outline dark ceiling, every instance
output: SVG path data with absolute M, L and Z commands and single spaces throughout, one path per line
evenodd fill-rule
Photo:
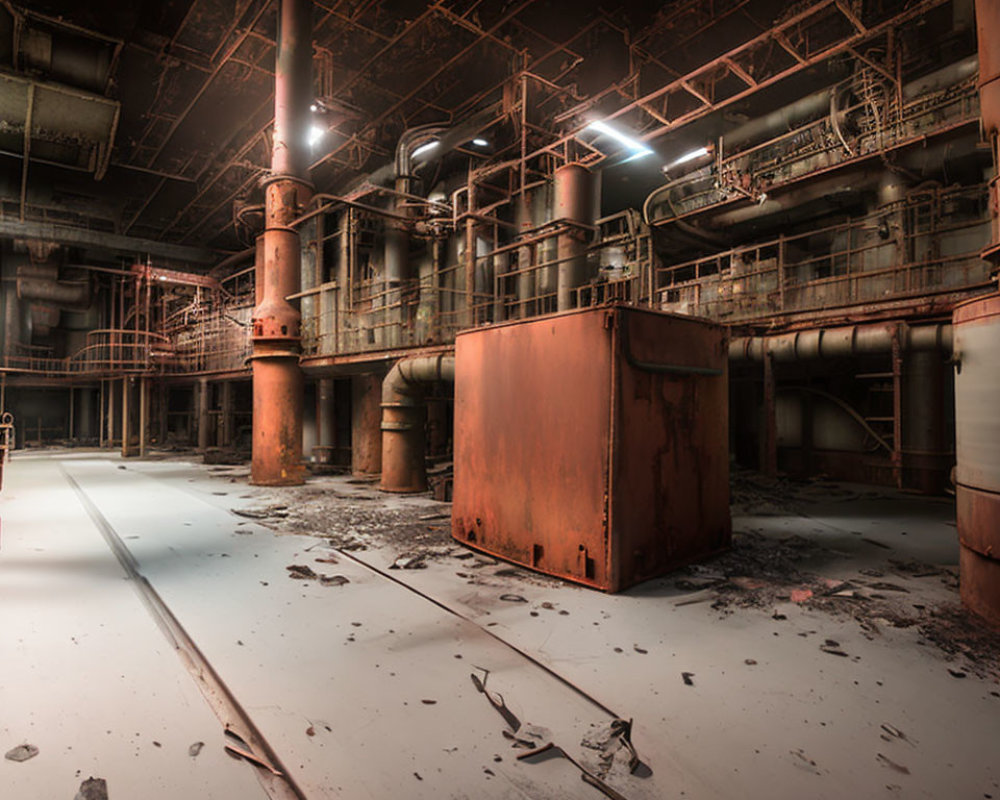
M 536 145 L 546 143 L 545 129 L 557 136 L 580 120 L 566 109 L 615 110 L 762 32 L 810 2 L 789 5 L 781 0 L 736 0 L 603 3 L 592 0 L 492 2 L 480 0 L 317 0 L 314 4 L 314 70 L 319 122 L 327 132 L 314 149 L 313 180 L 321 191 L 336 191 L 390 160 L 396 141 L 405 129 L 429 122 L 457 123 L 484 109 L 494 109 L 496 150 L 506 143 L 505 115 L 512 117 L 512 87 L 523 70 L 531 71 L 541 89 L 531 96 L 530 113 Z M 169 0 L 157 3 L 43 0 L 23 9 L 0 0 L 0 14 L 51 34 L 51 60 L 36 62 L 8 45 L 6 69 L 85 88 L 121 102 L 121 112 L 107 174 L 97 181 L 94 174 L 31 161 L 30 185 L 48 187 L 22 200 L 22 211 L 35 220 L 62 214 L 72 223 L 137 237 L 234 250 L 248 246 L 251 234 L 236 217 L 240 207 L 260 202 L 259 179 L 269 170 L 277 0 Z M 699 111 L 700 101 L 680 91 L 646 105 L 643 121 L 622 118 L 651 130 L 659 117 Z M 0 164 L 7 190 L 17 186 L 22 167 L 16 153 L 5 152 Z M 829 36 L 843 35 L 830 20 L 816 19 L 809 35 L 818 40 L 826 25 Z M 754 51 L 746 67 L 778 53 L 793 64 L 794 60 L 771 42 L 770 54 Z M 734 93 L 747 87 L 730 75 L 716 85 Z M 55 58 L 62 51 L 88 54 L 86 58 Z M 908 4 L 885 0 L 886 14 Z M 822 64 L 806 73 L 824 81 Z M 850 27 L 840 12 L 836 24 Z

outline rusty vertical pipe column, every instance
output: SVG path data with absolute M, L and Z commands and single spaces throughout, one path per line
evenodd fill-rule
M 210 414 L 209 409 L 210 405 L 209 400 L 209 384 L 207 378 L 200 378 L 196 387 L 197 407 L 197 449 L 202 452 L 206 451 L 209 445 L 209 424 Z
M 335 435 L 336 431 L 334 383 L 333 378 L 320 378 L 317 383 L 316 421 L 318 437 L 318 446 L 313 449 L 319 463 L 329 464 L 334 462 Z
M 581 164 L 570 163 L 557 168 L 554 177 L 554 219 L 589 224 L 594 223 L 592 172 Z M 574 307 L 573 290 L 586 280 L 586 250 L 588 237 L 585 230 L 575 227 L 558 235 L 557 246 L 557 310 L 562 311 Z
M 275 78 L 275 116 L 271 174 L 265 182 L 265 222 L 262 296 L 253 314 L 253 418 L 251 484 L 260 485 L 293 485 L 303 483 L 305 472 L 302 462 L 303 378 L 299 365 L 300 341 L 300 312 L 285 299 L 299 290 L 301 255 L 299 233 L 290 225 L 312 198 L 313 189 L 307 180 L 309 107 L 312 100 L 311 0 L 281 0 Z
M 260 305 L 263 299 L 264 291 L 264 234 L 256 236 L 255 243 L 254 276 L 255 280 L 255 307 Z
M 996 410 L 1000 402 L 1000 373 L 996 365 L 996 355 L 1000 346 L 1000 293 L 958 305 L 953 314 L 954 329 L 956 452 L 956 511 L 960 548 L 960 594 L 963 605 L 1000 629 L 1000 451 L 1000 419 Z M 994 264 L 994 275 L 1000 262 L 1000 159 L 1000 0 L 976 0 L 976 10 L 979 57 L 980 102 L 983 130 L 993 149 L 995 173 L 991 183 L 992 240 L 981 256 Z
M 382 435 L 380 427 L 381 419 L 381 375 L 368 373 L 353 376 L 351 380 L 352 396 L 351 400 L 352 422 L 351 445 L 351 462 L 352 474 L 357 475 L 378 474 L 381 470 Z

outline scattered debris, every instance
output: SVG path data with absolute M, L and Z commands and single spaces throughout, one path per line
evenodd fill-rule
M 693 682 L 694 673 L 688 672 L 682 672 L 681 675 L 683 681 L 685 685 L 690 686 L 694 686 L 694 680 Z
M 426 568 L 426 553 L 412 553 L 402 555 L 396 558 L 389 569 L 421 569 Z
M 82 782 L 74 800 L 108 800 L 108 791 L 106 779 L 91 777 Z
M 437 704 L 437 700 L 431 699 L 422 699 L 421 702 L 426 705 L 433 705 Z
M 802 749 L 789 751 L 792 756 L 797 760 L 794 763 L 798 766 L 806 769 L 815 774 L 821 774 L 816 761 L 807 756 Z
M 200 753 L 204 746 L 204 742 L 198 741 L 189 746 L 188 751 L 189 756 L 193 758 L 197 757 Z
M 826 639 L 824 643 L 819 646 L 819 649 L 823 652 L 833 655 L 843 657 L 848 657 L 848 653 L 840 649 L 839 641 L 830 639 Z
M 307 565 L 290 565 L 285 568 L 289 573 L 290 578 L 302 580 L 308 580 L 315 579 L 319 576 Z
M 884 723 L 879 727 L 886 733 L 893 737 L 914 745 L 914 744 L 904 733 L 894 726 L 888 723 Z
M 548 743 L 534 750 L 519 754 L 516 758 L 521 761 L 536 758 L 544 754 L 551 753 L 558 757 L 564 758 L 576 767 L 580 772 L 582 780 L 598 789 L 613 800 L 625 800 L 624 796 L 619 793 L 597 776 L 586 769 L 561 748 L 552 742 Z
M 271 505 L 265 507 L 240 509 L 234 508 L 229 510 L 234 514 L 247 518 L 260 520 L 269 519 L 282 519 L 290 516 L 286 505 Z
M 911 771 L 905 766 L 897 763 L 883 754 L 879 753 L 877 755 L 877 759 L 879 763 L 899 773 L 909 775 Z
M 959 679 L 967 677 L 967 673 L 961 670 L 949 668 L 948 671 L 950 675 L 954 677 Z
M 16 762 L 24 762 L 38 755 L 40 750 L 36 745 L 26 743 L 15 747 L 9 750 L 5 754 L 5 759 Z
M 346 584 L 350 582 L 346 576 L 339 574 L 329 576 L 325 575 L 320 576 L 320 582 L 322 585 L 333 586 L 338 586 Z
M 648 650 L 642 648 L 637 645 L 634 644 L 633 647 L 634 651 L 640 654 L 648 654 Z
M 526 603 L 527 601 L 523 596 L 515 594 L 502 594 L 499 598 L 501 601 L 519 603 Z
M 745 664 L 750 666 L 757 665 L 758 662 L 754 659 L 750 658 L 748 658 L 744 660 Z
M 627 771 L 635 774 L 642 764 L 631 740 L 632 720 L 613 719 L 607 725 L 598 727 L 581 739 L 581 746 L 598 752 L 599 763 L 592 771 L 602 779 L 606 778 L 619 754 L 626 755 Z
M 315 737 L 316 733 L 314 726 L 310 725 L 305 731 L 306 735 L 310 737 Z

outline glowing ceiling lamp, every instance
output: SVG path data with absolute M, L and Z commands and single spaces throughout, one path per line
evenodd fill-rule
M 472 139 L 472 144 L 479 147 L 486 147 L 490 144 L 486 139 L 479 137 Z
M 683 155 L 670 164 L 668 168 L 675 167 L 710 154 L 710 150 L 707 146 L 703 146 L 687 153 Z
M 588 130 L 593 130 L 618 142 L 627 148 L 631 153 L 630 157 L 625 161 L 629 161 L 651 155 L 654 151 L 643 143 L 633 138 L 602 121 L 596 121 L 591 123 L 587 126 Z
M 437 140 L 432 140 L 421 145 L 412 152 L 412 157 L 418 157 L 429 152 L 439 146 L 440 142 Z
M 310 127 L 308 137 L 308 143 L 310 147 L 314 146 L 322 139 L 325 134 L 324 128 L 314 125 Z

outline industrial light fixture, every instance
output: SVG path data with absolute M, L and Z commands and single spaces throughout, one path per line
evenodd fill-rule
M 441 143 L 437 140 L 432 140 L 421 145 L 412 152 L 412 157 L 418 157 L 436 148 Z
M 485 147 L 489 145 L 489 142 L 485 139 L 481 137 L 477 137 L 472 140 L 472 144 L 479 147 Z
M 324 129 L 316 125 L 314 125 L 309 128 L 308 143 L 310 147 L 315 146 L 323 137 L 325 133 Z
M 312 103 L 310 106 L 310 111 L 314 113 L 318 111 L 319 107 L 316 103 Z
M 672 168 L 705 156 L 709 154 L 710 150 L 706 145 L 686 153 L 668 165 L 667 169 Z
M 628 161 L 647 156 L 652 154 L 653 150 L 641 142 L 633 138 L 601 121 L 594 121 L 587 126 L 588 129 L 596 131 L 601 134 L 613 139 L 626 147 L 633 154 L 626 160 Z

